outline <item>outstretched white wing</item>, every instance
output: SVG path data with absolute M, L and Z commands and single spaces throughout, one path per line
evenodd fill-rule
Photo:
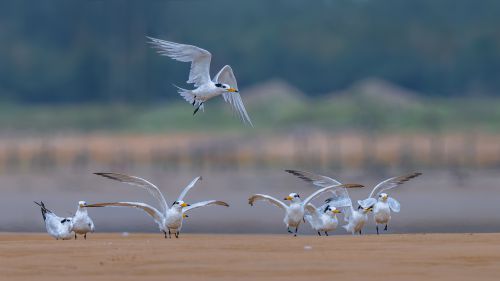
M 251 196 L 248 201 L 252 207 L 255 202 L 260 200 L 265 201 L 285 210 L 289 207 L 288 206 L 282 202 L 275 198 L 271 196 L 260 194 L 256 194 L 252 196 Z
M 209 201 L 204 201 L 192 204 L 189 206 L 185 207 L 182 209 L 183 213 L 191 210 L 196 208 L 208 206 L 213 205 L 218 205 L 222 206 L 229 207 L 229 203 L 228 205 L 226 202 L 214 200 L 207 200 Z
M 309 204 L 305 205 L 305 209 L 310 215 L 314 215 L 317 214 L 318 210 L 317 209 L 312 203 L 307 203 Z
M 177 200 L 178 201 L 184 200 L 183 199 L 190 190 L 192 188 L 193 188 L 198 181 L 202 180 L 202 177 L 200 176 L 195 178 L 184 188 L 184 189 L 179 196 Z
M 128 184 L 141 187 L 146 190 L 155 198 L 159 201 L 161 207 L 162 213 L 165 214 L 167 209 L 169 208 L 167 202 L 164 197 L 160 191 L 156 186 L 144 179 L 138 177 L 115 173 L 94 173 L 97 175 L 101 176 L 122 182 Z
M 247 123 L 253 127 L 253 125 L 249 116 L 247 113 L 240 95 L 239 92 L 227 92 L 222 94 L 225 101 L 230 103 L 234 110 L 238 112 L 238 114 L 243 122 Z M 234 89 L 238 90 L 237 82 L 232 69 L 229 65 L 225 65 L 215 76 L 213 80 L 216 83 L 222 83 L 227 84 Z
M 393 177 L 383 181 L 376 186 L 374 187 L 369 196 L 369 197 L 373 197 L 380 194 L 381 193 L 386 190 L 388 190 L 398 186 L 408 181 L 413 178 L 417 177 L 421 175 L 421 173 L 411 173 L 413 174 L 409 174 L 401 176 Z
M 157 224 L 161 224 L 163 220 L 163 216 L 158 210 L 151 206 L 147 204 L 138 202 L 111 202 L 107 203 L 101 203 L 89 204 L 85 207 L 131 207 L 140 209 L 144 211 L 154 219 Z
M 318 190 L 313 193 L 303 201 L 303 204 L 306 205 L 310 202 L 315 198 L 325 192 L 330 191 L 335 189 L 346 188 L 361 188 L 365 186 L 358 184 L 342 184 L 340 185 L 334 185 L 322 188 Z
M 190 45 L 176 43 L 150 37 L 147 37 L 154 48 L 158 49 L 158 53 L 182 62 L 191 62 L 191 66 L 188 83 L 194 83 L 195 87 L 198 87 L 209 82 L 210 80 L 210 69 L 211 55 L 208 51 L 198 47 Z
M 388 204 L 391 210 L 396 213 L 400 212 L 400 203 L 395 199 L 391 197 L 390 197 L 386 200 L 388 200 Z
M 374 205 L 377 201 L 377 199 L 376 199 L 372 197 L 362 200 L 358 200 L 358 204 L 362 207 L 364 208 L 368 208 Z

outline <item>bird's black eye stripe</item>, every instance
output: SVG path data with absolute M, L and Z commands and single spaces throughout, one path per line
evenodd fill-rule
M 215 86 L 218 87 L 222 87 L 222 84 L 220 83 L 216 83 Z

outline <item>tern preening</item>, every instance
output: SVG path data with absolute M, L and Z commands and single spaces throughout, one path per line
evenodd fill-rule
M 179 93 L 184 99 L 195 107 L 193 115 L 197 113 L 199 109 L 204 110 L 204 105 L 208 100 L 220 95 L 222 95 L 225 101 L 229 103 L 238 114 L 243 122 L 253 126 L 244 106 L 243 102 L 239 93 L 236 79 L 232 69 L 229 65 L 224 66 L 211 80 L 210 73 L 211 53 L 201 48 L 191 45 L 181 44 L 149 37 L 152 46 L 157 49 L 160 54 L 182 62 L 191 62 L 191 67 L 187 83 L 195 84 L 195 89 L 189 90 L 178 87 Z
M 51 211 L 47 209 L 42 201 L 39 203 L 35 201 L 34 203 L 41 207 L 42 216 L 45 222 L 47 233 L 53 237 L 57 240 L 61 239 L 64 240 L 68 240 L 72 238 L 72 218 L 68 217 L 69 218 L 63 218 L 56 215 Z
M 344 216 L 344 220 L 349 224 L 342 226 L 348 231 L 354 234 L 357 233 L 361 234 L 361 230 L 367 220 L 367 213 L 372 209 L 368 208 L 359 208 L 355 210 L 352 205 L 352 201 L 348 193 L 346 188 L 331 189 L 332 197 L 326 200 L 326 204 L 320 208 L 326 208 L 326 206 L 333 207 L 337 209 L 343 210 Z M 324 188 L 326 186 L 336 185 L 341 186 L 339 181 L 329 177 L 315 174 L 310 172 L 294 170 L 286 170 L 286 172 L 290 173 L 316 186 Z M 329 225 L 334 225 L 336 218 L 328 220 L 325 216 L 324 221 L 316 220 L 314 226 L 311 224 L 314 229 L 318 229 L 325 228 Z
M 94 232 L 95 229 L 94 224 L 92 220 L 89 216 L 87 210 L 87 203 L 84 201 L 79 201 L 79 204 L 76 212 L 74 216 L 73 217 L 72 225 L 72 229 L 75 233 L 75 239 L 77 239 L 77 234 L 84 235 L 84 239 L 86 239 L 87 233 L 90 232 Z
M 284 222 L 287 227 L 288 233 L 294 233 L 295 237 L 297 234 L 298 228 L 300 224 L 304 219 L 305 211 L 305 206 L 309 203 L 315 198 L 325 192 L 336 189 L 347 188 L 356 188 L 363 187 L 362 185 L 354 184 L 344 184 L 340 185 L 334 185 L 328 186 L 318 190 L 313 193 L 303 201 L 302 201 L 298 193 L 291 193 L 283 199 L 290 201 L 290 205 L 287 205 L 281 201 L 275 198 L 268 195 L 258 194 L 253 195 L 249 199 L 249 204 L 253 207 L 254 202 L 261 200 L 266 201 L 284 210 L 285 214 Z M 290 231 L 290 227 L 295 227 L 295 232 Z
M 395 177 L 390 178 L 381 182 L 374 187 L 367 199 L 358 201 L 359 205 L 365 208 L 373 208 L 373 214 L 376 225 L 377 234 L 379 234 L 379 225 L 385 225 L 384 230 L 387 231 L 389 222 L 391 218 L 391 211 L 397 213 L 400 211 L 400 204 L 395 198 L 389 197 L 387 193 L 384 193 L 384 191 L 394 188 L 412 179 L 421 175 L 421 173 L 412 173 L 406 175 Z M 377 195 L 378 199 L 374 199 Z
M 144 179 L 138 177 L 114 173 L 95 173 L 95 174 L 131 185 L 140 187 L 148 191 L 160 204 L 160 210 L 157 209 L 147 204 L 139 202 L 118 202 L 104 203 L 88 204 L 87 207 L 105 207 L 109 206 L 120 207 L 129 207 L 138 208 L 144 211 L 154 219 L 160 229 L 164 234 L 165 238 L 167 238 L 167 232 L 170 239 L 173 232 L 177 239 L 178 238 L 186 212 L 196 208 L 212 205 L 217 205 L 229 207 L 229 205 L 223 201 L 211 200 L 200 202 L 190 205 L 182 201 L 191 188 L 193 188 L 198 181 L 201 180 L 201 177 L 197 177 L 188 184 L 181 193 L 176 201 L 170 207 L 165 198 L 157 186 L 156 186 Z

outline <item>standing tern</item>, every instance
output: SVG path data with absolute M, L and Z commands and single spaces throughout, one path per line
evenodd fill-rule
M 352 205 L 352 201 L 348 193 L 346 188 L 337 189 L 331 190 L 332 197 L 326 200 L 326 204 L 319 208 L 325 208 L 328 206 L 338 209 L 343 210 L 344 216 L 344 220 L 349 224 L 342 226 L 348 231 L 354 233 L 361 233 L 361 229 L 362 229 L 367 220 L 367 213 L 372 209 L 368 208 L 364 209 L 362 208 L 354 209 Z M 287 170 L 285 171 L 296 176 L 319 187 L 323 187 L 333 185 L 341 185 L 341 182 L 332 178 L 326 176 L 320 175 L 305 171 L 291 170 Z M 334 225 L 334 219 L 321 221 L 317 220 L 315 226 L 311 225 L 314 229 L 323 227 L 325 228 L 329 225 Z
M 90 232 L 94 232 L 95 229 L 94 224 L 92 220 L 89 216 L 87 210 L 87 203 L 84 201 L 79 201 L 79 204 L 76 212 L 74 216 L 73 215 L 72 229 L 75 233 L 75 239 L 77 239 L 77 234 L 84 235 L 84 239 L 86 240 L 87 233 Z
M 324 204 L 326 205 L 316 208 L 311 202 L 305 206 L 306 212 L 305 219 L 318 234 L 320 237 L 322 231 L 327 237 L 329 231 L 333 231 L 337 228 L 338 224 L 337 214 L 341 213 L 341 211 L 335 207 L 328 205 L 330 204 Z
M 211 200 L 200 202 L 190 205 L 182 201 L 188 192 L 202 177 L 197 177 L 188 184 L 181 193 L 176 201 L 169 207 L 165 198 L 158 188 L 154 185 L 146 180 L 138 177 L 114 173 L 96 173 L 94 174 L 115 180 L 128 184 L 140 187 L 148 191 L 160 204 L 160 210 L 157 209 L 147 204 L 139 202 L 116 202 L 104 203 L 88 204 L 87 207 L 105 207 L 109 206 L 120 207 L 131 207 L 141 209 L 153 218 L 162 232 L 164 233 L 164 237 L 167 238 L 167 232 L 170 239 L 173 232 L 177 239 L 182 227 L 183 218 L 187 216 L 185 213 L 196 208 L 212 205 L 218 205 L 228 207 L 230 206 L 223 201 Z
M 197 113 L 199 109 L 204 110 L 204 103 L 217 96 L 222 95 L 225 102 L 229 102 L 232 107 L 239 115 L 243 122 L 253 126 L 249 116 L 246 111 L 243 102 L 239 93 L 236 79 L 232 69 L 229 65 L 225 65 L 215 76 L 212 80 L 210 74 L 211 53 L 201 48 L 192 45 L 180 44 L 150 37 L 147 37 L 155 49 L 157 49 L 159 54 L 163 55 L 182 62 L 191 62 L 191 67 L 187 83 L 193 84 L 196 88 L 193 90 L 184 89 L 176 86 L 180 95 L 188 102 L 196 107 L 192 115 Z
M 304 220 L 305 210 L 305 206 L 315 198 L 323 193 L 334 189 L 343 188 L 356 188 L 363 187 L 362 185 L 354 184 L 345 184 L 341 185 L 336 185 L 328 186 L 318 190 L 313 193 L 303 201 L 300 198 L 299 194 L 295 193 L 291 193 L 283 199 L 290 201 L 290 205 L 287 205 L 279 200 L 275 198 L 268 195 L 260 194 L 255 194 L 249 198 L 249 203 L 252 207 L 255 202 L 260 200 L 265 201 L 285 210 L 285 215 L 284 222 L 287 227 L 288 233 L 294 233 L 294 236 L 297 236 L 298 228 L 302 220 Z M 295 227 L 295 232 L 290 231 L 290 227 Z
M 41 207 L 42 216 L 45 222 L 47 233 L 53 237 L 57 240 L 61 239 L 64 240 L 68 240 L 72 238 L 72 218 L 64 218 L 56 216 L 51 210 L 47 209 L 42 201 L 38 202 L 34 201 L 34 203 Z
M 376 230 L 379 235 L 379 225 L 385 225 L 384 231 L 387 231 L 389 222 L 391 218 L 391 210 L 397 214 L 400 210 L 400 204 L 395 198 L 389 197 L 387 193 L 384 193 L 384 191 L 397 187 L 410 180 L 421 175 L 421 173 L 412 173 L 410 174 L 404 175 L 390 178 L 381 182 L 374 187 L 367 199 L 358 201 L 359 205 L 365 208 L 373 208 L 373 212 L 374 220 L 376 224 Z M 378 195 L 378 200 L 374 198 Z

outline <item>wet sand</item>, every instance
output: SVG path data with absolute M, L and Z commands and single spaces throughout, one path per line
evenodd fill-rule
M 246 235 L 182 234 L 180 239 L 164 239 L 161 234 L 131 234 L 124 236 L 118 233 L 92 234 L 85 240 L 56 241 L 44 234 L 24 234 L 2 233 L 0 237 L 0 280 L 213 280 L 424 280 L 500 280 L 500 234 L 412 234 L 351 237 L 346 235 L 324 237 L 310 236 L 294 237 L 282 235 Z

